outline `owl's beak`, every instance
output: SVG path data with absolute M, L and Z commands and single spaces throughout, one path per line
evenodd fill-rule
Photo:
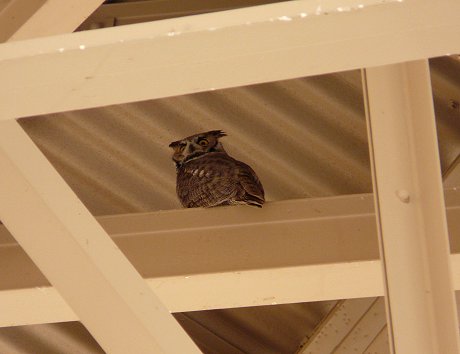
M 177 163 L 182 161 L 184 159 L 184 155 L 180 154 L 174 154 L 172 158 L 173 161 Z

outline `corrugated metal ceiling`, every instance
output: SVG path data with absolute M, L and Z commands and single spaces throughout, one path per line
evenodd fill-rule
M 171 158 L 170 142 L 201 131 L 223 129 L 228 135 L 223 141 L 228 153 L 250 164 L 259 175 L 265 187 L 268 200 L 276 200 L 372 192 L 360 72 L 347 72 L 188 95 L 100 108 L 54 114 L 20 121 L 24 128 L 94 215 L 102 215 L 160 210 L 180 207 L 175 194 L 175 170 Z M 442 169 L 446 172 L 460 153 L 460 111 L 454 102 L 460 102 L 460 62 L 453 56 L 431 60 L 435 106 L 439 137 Z
M 278 82 L 100 108 L 69 112 L 21 120 L 21 124 L 94 215 L 149 211 L 179 207 L 175 193 L 175 169 L 171 159 L 170 142 L 197 132 L 221 128 L 229 135 L 222 140 L 229 153 L 253 166 L 264 184 L 268 200 L 276 200 L 370 192 L 371 186 L 365 124 L 359 72 L 346 73 Z

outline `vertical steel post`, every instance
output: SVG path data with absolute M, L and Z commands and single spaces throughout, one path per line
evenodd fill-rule
M 458 322 L 450 269 L 448 237 L 432 96 L 428 60 L 412 62 L 365 69 L 363 76 L 373 175 L 381 254 L 385 275 L 388 325 L 392 352 L 404 354 L 436 354 L 459 353 Z

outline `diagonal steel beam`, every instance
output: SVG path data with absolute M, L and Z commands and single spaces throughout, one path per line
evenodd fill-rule
M 5 2 L 7 3 L 0 9 L 0 42 L 4 42 L 13 37 L 16 32 L 20 31 L 21 26 L 28 22 L 31 16 L 38 11 L 44 4 L 47 0 L 34 0 L 28 1 L 13 0 Z
M 0 164 L 2 172 L 0 176 L 0 218 L 16 239 L 58 291 L 103 348 L 110 353 L 200 353 L 196 346 L 154 294 L 126 258 L 30 139 L 15 120 L 0 123 Z
M 2 9 L 0 9 L 0 42 L 9 41 L 14 41 L 72 32 L 95 10 L 103 3 L 103 0 L 68 0 L 64 1 L 60 0 L 12 0 Z

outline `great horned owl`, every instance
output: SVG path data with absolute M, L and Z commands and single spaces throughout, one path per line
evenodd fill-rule
M 244 204 L 261 207 L 264 202 L 264 189 L 256 174 L 248 165 L 229 156 L 218 139 L 227 135 L 219 129 L 194 135 L 173 142 L 169 145 L 174 151 L 172 158 L 176 165 L 177 178 L 176 185 L 177 194 L 182 205 L 187 208 L 200 207 L 212 207 L 222 205 Z

